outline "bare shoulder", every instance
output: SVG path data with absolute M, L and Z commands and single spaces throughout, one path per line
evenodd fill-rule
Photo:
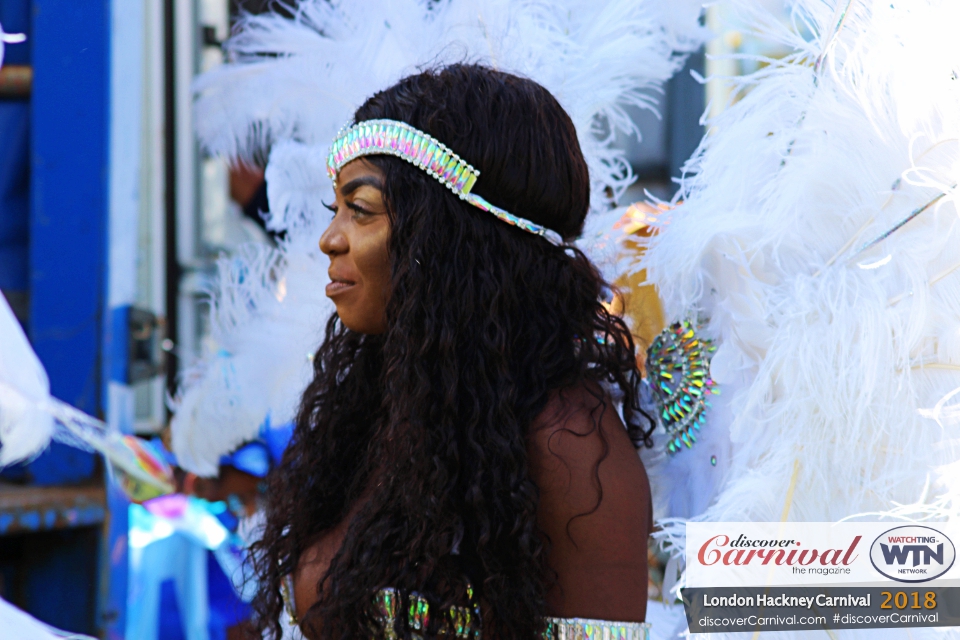
M 592 506 L 597 500 L 597 490 L 602 490 L 605 495 L 611 492 L 624 492 L 642 501 L 649 502 L 649 486 L 643 466 L 612 400 L 603 393 L 599 386 L 583 386 L 556 391 L 532 426 L 528 445 L 532 471 L 541 492 L 562 492 L 581 506 Z
M 646 599 L 646 546 L 651 524 L 650 488 L 644 468 L 613 403 L 597 385 L 584 385 L 555 392 L 531 428 L 528 445 L 531 474 L 540 491 L 538 524 L 550 543 L 549 566 L 556 574 L 557 582 L 547 595 L 551 615 L 633 621 L 644 619 Z

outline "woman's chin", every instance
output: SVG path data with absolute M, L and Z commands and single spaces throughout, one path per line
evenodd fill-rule
M 362 314 L 351 313 L 349 309 L 342 309 L 338 304 L 337 312 L 341 322 L 346 328 L 356 333 L 372 335 L 376 335 L 384 333 L 387 329 L 386 322 L 373 319 L 366 315 Z

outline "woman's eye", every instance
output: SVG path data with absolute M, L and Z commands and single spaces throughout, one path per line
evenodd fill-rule
M 334 202 L 329 204 L 321 201 L 321 203 L 323 206 L 334 214 L 338 213 L 337 212 L 337 208 Z
M 372 213 L 354 203 L 347 203 L 347 207 L 353 211 L 353 218 L 356 219 L 366 216 L 374 215 Z

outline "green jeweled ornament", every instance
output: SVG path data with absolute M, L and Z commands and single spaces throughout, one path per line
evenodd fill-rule
M 709 341 L 698 336 L 694 325 L 688 321 L 682 321 L 667 327 L 655 338 L 648 351 L 648 375 L 661 422 L 668 435 L 667 450 L 672 454 L 693 446 L 697 439 L 696 435 L 705 424 L 705 409 L 710 406 L 708 396 L 719 394 L 719 390 L 709 374 L 710 355 L 715 349 Z

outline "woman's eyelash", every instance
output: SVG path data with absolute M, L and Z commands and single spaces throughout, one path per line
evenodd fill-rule
M 356 204 L 351 202 L 344 203 L 350 209 L 356 212 L 361 214 L 370 215 L 370 212 Z M 333 213 L 336 214 L 338 210 L 334 203 L 329 204 L 321 201 L 321 204 L 327 209 Z
M 346 205 L 348 208 L 358 213 L 369 215 L 371 214 L 371 212 L 361 207 L 356 204 L 351 202 L 347 202 Z

